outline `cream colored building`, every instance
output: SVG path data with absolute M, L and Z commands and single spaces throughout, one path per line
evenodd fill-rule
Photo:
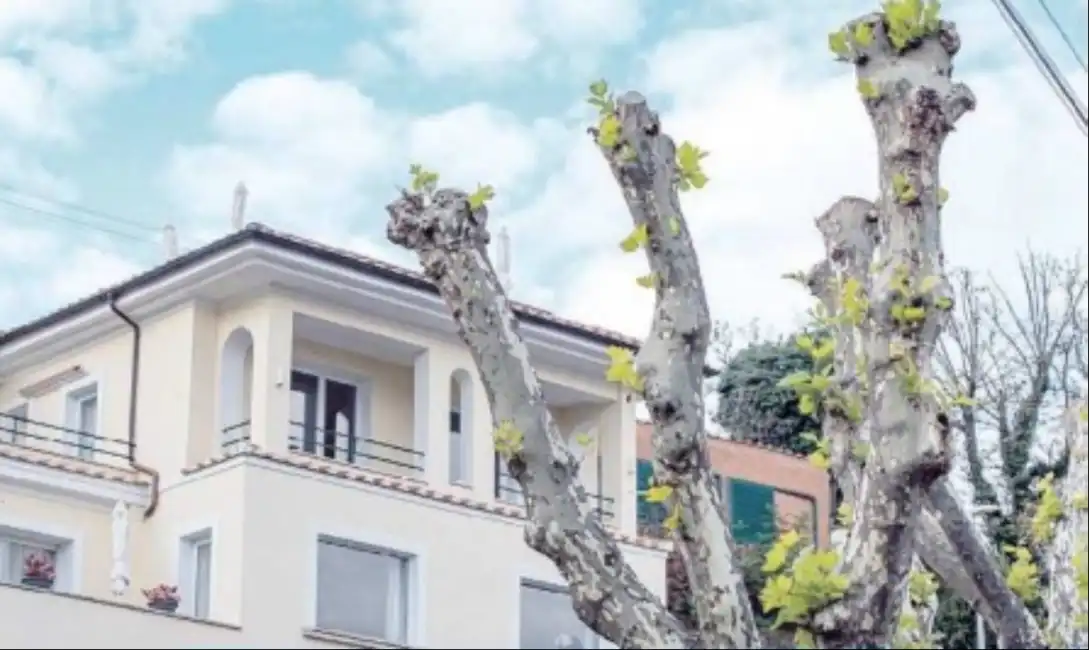
M 0 647 L 55 648 L 273 647 L 278 648 L 408 647 L 481 648 L 553 647 L 557 636 L 586 646 L 603 645 L 576 622 L 556 570 L 524 545 L 518 496 L 496 470 L 487 403 L 470 358 L 434 288 L 416 273 L 253 225 L 0 337 Z M 635 409 L 605 377 L 605 346 L 632 343 L 614 334 L 571 323 L 541 310 L 519 305 L 522 326 L 556 417 L 566 431 L 591 434 L 581 476 L 634 567 L 654 592 L 664 592 L 664 549 L 659 542 L 636 538 Z M 23 586 L 24 558 L 35 551 L 53 558 L 56 576 L 51 588 Z M 149 610 L 140 589 L 160 583 L 177 585 L 182 600 L 175 615 Z M 117 525 L 110 516 L 119 501 L 128 513 Z M 113 580 L 128 575 L 131 584 L 116 592 Z

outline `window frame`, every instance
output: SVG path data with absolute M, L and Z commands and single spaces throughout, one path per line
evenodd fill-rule
M 340 535 L 319 532 L 314 538 L 313 571 L 313 593 L 310 602 L 314 629 L 355 637 L 408 646 L 418 644 L 418 624 L 421 619 L 419 613 L 420 607 L 419 592 L 420 557 L 416 554 L 395 548 L 389 545 L 377 544 Z M 387 584 L 384 589 L 392 593 L 393 606 L 387 611 L 384 636 L 376 637 L 349 630 L 328 627 L 321 624 L 320 596 L 322 588 L 319 564 L 321 551 L 324 546 L 336 546 L 358 552 L 396 559 L 400 564 L 395 574 L 397 578 L 395 585 Z M 389 604 L 390 594 L 386 596 Z
M 180 537 L 179 543 L 179 577 L 180 613 L 193 618 L 204 620 L 211 620 L 215 598 L 215 569 L 216 565 L 215 552 L 215 533 L 213 527 L 207 527 Z M 201 547 L 208 547 L 208 576 L 206 612 L 202 613 L 197 611 L 197 594 L 200 588 L 198 582 L 200 578 L 199 567 L 199 555 Z
M 364 376 L 358 376 L 332 368 L 303 362 L 291 364 L 288 382 L 289 404 L 289 436 L 298 437 L 294 451 L 332 460 L 356 463 L 362 455 L 365 461 L 366 441 L 371 440 L 371 426 L 372 412 L 370 396 L 371 386 L 370 380 Z M 331 381 L 355 388 L 355 397 L 353 408 L 354 430 L 351 435 L 355 440 L 354 450 L 355 458 L 351 458 L 347 450 L 336 449 L 333 459 L 317 453 L 321 445 L 315 439 L 315 452 L 305 452 L 305 423 L 295 419 L 294 413 L 290 411 L 293 390 L 291 388 L 295 373 L 309 376 L 317 381 L 315 418 L 317 431 L 325 431 L 327 382 Z M 298 428 L 298 434 L 294 433 Z
M 69 443 L 64 451 L 69 455 L 85 460 L 93 460 L 100 439 L 104 438 L 102 431 L 102 385 L 97 379 L 91 378 L 69 387 L 65 394 L 65 437 Z M 94 424 L 94 432 L 83 429 L 83 404 L 93 399 L 95 403 Z M 89 439 L 89 448 L 83 446 L 83 441 Z
M 60 593 L 72 593 L 77 591 L 80 584 L 79 575 L 80 567 L 78 561 L 81 540 L 74 536 L 46 532 L 20 524 L 12 525 L 5 521 L 0 521 L 0 584 L 21 585 L 22 575 L 8 576 L 11 563 L 11 551 L 14 544 L 36 547 L 52 551 L 54 555 L 55 581 L 51 590 Z
M 523 590 L 528 588 L 563 597 L 565 606 L 571 609 L 569 590 L 568 586 L 547 581 L 523 576 L 519 579 L 517 595 L 518 599 L 518 620 L 516 628 L 517 636 L 513 647 L 522 649 L 522 624 L 525 619 L 521 607 Z M 587 626 L 579 621 L 583 628 L 583 635 L 579 637 L 585 650 L 604 650 L 609 647 L 614 647 Z

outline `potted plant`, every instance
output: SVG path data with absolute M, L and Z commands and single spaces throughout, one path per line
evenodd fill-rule
M 150 589 L 143 589 L 142 592 L 147 600 L 147 606 L 151 609 L 173 613 L 177 610 L 180 600 L 177 587 L 165 584 L 160 584 Z
M 41 552 L 36 552 L 27 556 L 24 561 L 22 580 L 22 585 L 43 589 L 52 589 L 56 577 L 54 564 L 48 554 Z

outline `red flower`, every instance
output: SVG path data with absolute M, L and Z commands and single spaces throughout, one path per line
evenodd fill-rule
M 36 552 L 26 557 L 24 561 L 23 576 L 27 578 L 36 578 L 51 581 L 55 579 L 55 567 L 49 556 L 43 552 Z
M 178 587 L 165 584 L 160 584 L 148 589 L 143 589 L 142 592 L 147 599 L 149 603 L 179 602 Z

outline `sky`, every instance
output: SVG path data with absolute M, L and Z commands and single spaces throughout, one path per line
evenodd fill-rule
M 682 197 L 702 263 L 714 317 L 741 323 L 755 318 L 782 332 L 797 324 L 810 299 L 780 275 L 812 265 L 822 253 L 813 219 L 845 193 L 871 197 L 876 191 L 875 144 L 848 67 L 830 60 L 826 33 L 877 4 L 875 0 L 754 0 L 666 2 L 643 0 L 99 0 L 2 0 L 0 15 L 0 328 L 12 327 L 162 261 L 161 229 L 174 224 L 186 249 L 228 233 L 233 187 L 242 180 L 249 189 L 247 218 L 412 267 L 414 259 L 385 241 L 385 209 L 413 161 L 437 170 L 450 185 L 493 184 L 492 222 L 511 231 L 514 297 L 580 320 L 640 336 L 648 329 L 651 294 L 634 283 L 646 261 L 622 254 L 616 243 L 631 229 L 618 189 L 587 135 L 586 86 L 598 77 L 647 95 L 669 134 L 710 151 L 708 188 Z M 1087 143 L 987 0 L 947 0 L 946 16 L 958 22 L 964 43 L 956 74 L 976 91 L 980 105 L 948 140 L 942 175 L 951 197 L 945 212 L 944 236 L 949 263 L 1013 278 L 1017 253 L 1027 245 L 1065 255 L 1087 247 Z M 1016 2 L 1085 100 L 1087 79 L 1034 0 Z M 1047 0 L 1085 57 L 1086 0 Z

